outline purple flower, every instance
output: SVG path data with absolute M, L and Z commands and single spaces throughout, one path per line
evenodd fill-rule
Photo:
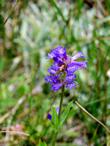
M 53 60 L 53 62 L 52 66 L 48 69 L 49 75 L 45 77 L 46 82 L 51 84 L 51 88 L 53 91 L 57 91 L 58 90 L 63 86 L 65 86 L 67 88 L 71 89 L 76 87 L 75 81 L 76 77 L 75 73 L 76 71 L 87 67 L 87 62 L 85 61 L 76 61 L 76 59 L 83 58 L 85 58 L 82 52 L 78 52 L 75 56 L 71 57 L 66 53 L 66 49 L 61 46 L 58 46 L 58 47 L 54 49 L 48 54 L 48 58 Z
M 49 113 L 48 113 L 47 117 L 50 121 L 52 119 L 52 115 Z

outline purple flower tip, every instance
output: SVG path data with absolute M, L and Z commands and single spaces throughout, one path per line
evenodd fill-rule
M 59 113 L 60 108 L 58 107 L 56 107 L 56 111 L 58 115 Z
M 48 113 L 47 117 L 50 121 L 52 119 L 52 115 L 49 113 Z
M 78 52 L 77 54 L 72 57 L 71 57 L 66 53 L 66 49 L 61 46 L 58 46 L 58 47 L 52 50 L 48 55 L 49 59 L 53 59 L 53 61 L 54 61 L 52 66 L 48 69 L 48 71 L 50 75 L 46 76 L 45 81 L 46 79 L 46 82 L 51 84 L 51 89 L 54 91 L 58 91 L 62 86 L 66 86 L 64 87 L 71 89 L 76 87 L 75 81 L 76 77 L 75 72 L 78 70 L 83 69 L 87 67 L 87 62 L 85 61 L 75 61 L 80 58 L 85 58 L 82 52 Z

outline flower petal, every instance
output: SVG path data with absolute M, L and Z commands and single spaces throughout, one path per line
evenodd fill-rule
M 51 84 L 52 81 L 50 76 L 46 76 L 45 79 L 46 82 Z
M 69 84 L 68 85 L 67 83 L 66 88 L 73 89 L 71 88 L 76 88 L 76 86 L 75 82 Z
M 66 53 L 66 49 L 61 46 L 59 46 L 57 47 L 51 51 L 48 55 L 48 56 L 50 59 L 54 59 L 54 62 L 56 58 L 66 58 L 67 57 Z
M 78 62 L 75 61 L 73 62 L 69 64 L 68 63 L 67 70 L 68 75 L 70 72 L 70 74 L 75 72 L 76 71 L 80 69 L 86 68 L 87 66 L 87 62 L 86 61 Z
M 57 64 L 53 64 L 48 70 L 49 73 L 52 74 L 56 74 L 59 69 L 58 65 Z
M 63 84 L 61 83 L 55 83 L 57 84 L 53 84 L 51 88 L 53 91 L 57 91 L 61 88 Z
M 50 121 L 52 119 L 52 115 L 49 113 L 48 113 L 47 117 Z
M 73 61 L 79 58 L 85 58 L 82 52 L 78 52 L 77 54 L 72 57 L 72 61 Z
M 67 75 L 65 79 L 65 83 L 68 84 L 73 82 L 73 81 L 76 77 L 76 75 L 74 74 L 70 74 L 72 75 Z
M 82 61 L 78 62 L 74 61 L 72 63 L 81 67 L 82 68 L 86 68 L 87 66 L 87 61 Z
M 53 75 L 55 76 L 51 75 L 50 76 L 46 76 L 45 79 L 46 82 L 52 84 L 56 84 L 60 82 L 59 77 L 61 75 Z
M 56 111 L 58 115 L 59 113 L 60 108 L 58 107 L 56 107 Z

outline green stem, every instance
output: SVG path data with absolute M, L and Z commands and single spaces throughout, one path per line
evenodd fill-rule
M 75 104 L 84 112 L 95 121 L 97 122 L 106 129 L 106 130 L 110 135 L 110 131 L 109 128 L 95 117 L 86 110 L 78 101 L 75 101 Z
M 53 136 L 52 142 L 51 146 L 55 146 L 55 144 L 57 137 L 58 132 L 55 132 Z
M 60 118 L 62 107 L 63 100 L 64 94 L 64 87 L 63 85 L 62 89 L 60 102 L 59 109 L 59 114 L 58 115 L 60 120 Z
M 58 113 L 59 121 L 60 121 L 61 112 L 62 108 L 63 99 L 64 95 L 64 86 L 62 87 L 61 96 L 59 108 L 59 115 Z M 52 146 L 55 146 L 56 138 L 57 140 L 58 130 L 57 128 L 57 132 L 54 133 L 52 141 Z
M 50 0 L 51 4 L 54 6 L 58 13 L 61 17 L 64 22 L 67 23 L 67 21 L 64 16 L 61 10 L 57 4 L 58 3 L 54 0 Z

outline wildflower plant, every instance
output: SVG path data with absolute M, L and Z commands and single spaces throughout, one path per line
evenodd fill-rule
M 51 122 L 54 129 L 54 131 L 53 138 L 51 144 L 53 146 L 55 146 L 55 144 L 59 130 L 62 126 L 67 118 L 69 114 L 70 110 L 73 106 L 73 101 L 69 103 L 68 103 L 66 107 L 65 106 L 63 111 L 62 112 L 62 107 L 64 95 L 64 91 L 66 87 L 68 89 L 70 90 L 74 88 L 76 88 L 76 71 L 87 68 L 87 61 L 84 61 L 85 57 L 82 52 L 78 52 L 76 55 L 72 56 L 72 57 L 68 55 L 65 48 L 61 46 L 59 46 L 54 49 L 48 54 L 48 58 L 53 60 L 53 64 L 51 66 L 48 70 L 49 76 L 48 74 L 45 78 L 45 81 L 51 85 L 51 90 L 55 92 L 56 92 L 61 89 L 61 95 L 59 107 L 56 108 L 52 107 L 52 111 L 50 115 L 50 113 L 48 113 L 47 118 L 52 121 Z M 100 121 L 88 112 L 78 101 L 74 100 L 74 103 L 84 112 L 94 120 L 104 127 L 107 131 L 108 132 L 110 133 L 109 129 Z M 80 61 L 76 61 L 79 59 L 84 59 Z

